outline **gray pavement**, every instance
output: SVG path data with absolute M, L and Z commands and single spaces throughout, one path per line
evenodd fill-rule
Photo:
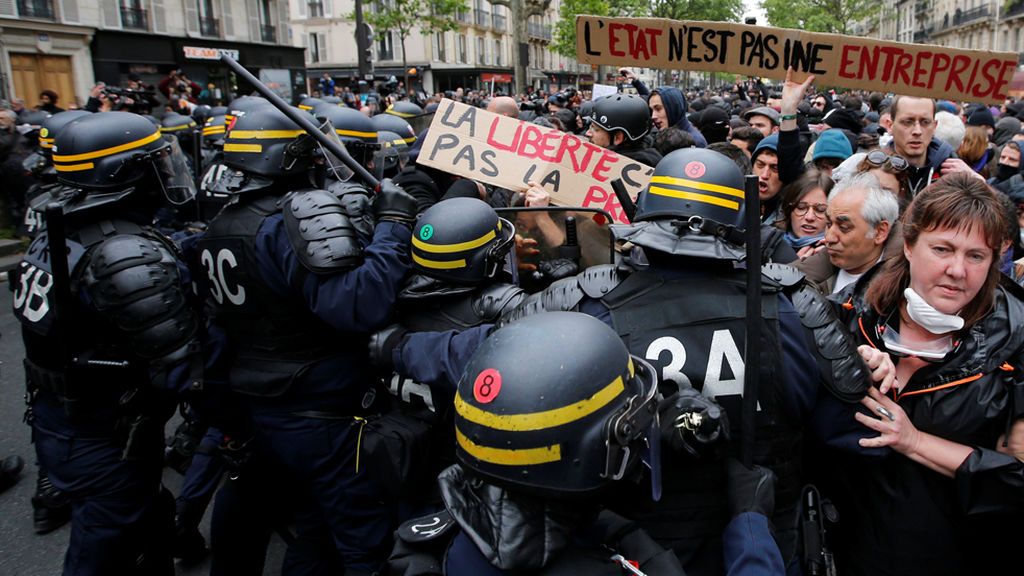
M 26 468 L 19 483 L 0 495 L 0 576 L 50 576 L 60 574 L 64 554 L 70 531 L 67 525 L 49 535 L 37 536 L 32 529 L 32 511 L 30 501 L 35 482 L 34 450 L 30 442 L 30 429 L 22 421 L 24 406 L 23 396 L 24 392 L 22 363 L 23 353 L 19 324 L 11 312 L 10 295 L 6 282 L 0 281 L 0 361 L 0 458 L 13 454 L 21 455 L 26 460 Z M 268 554 L 265 575 L 279 574 L 285 546 L 275 534 Z M 186 568 L 177 566 L 177 574 L 183 576 L 196 576 L 208 574 L 208 562 Z M 164 483 L 176 495 L 182 478 L 176 473 L 165 469 Z M 209 543 L 209 513 L 201 524 L 201 530 Z M 168 428 L 171 432 L 179 421 L 173 419 Z

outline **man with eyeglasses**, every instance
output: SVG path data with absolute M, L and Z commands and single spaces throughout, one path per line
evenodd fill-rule
M 893 120 L 891 130 L 893 138 L 887 149 L 906 159 L 911 164 L 908 170 L 910 193 L 914 195 L 940 176 L 953 172 L 975 173 L 969 166 L 957 157 L 952 147 L 934 137 L 936 126 L 935 118 L 936 108 L 935 101 L 930 98 L 924 98 L 905 96 L 895 96 L 890 111 Z

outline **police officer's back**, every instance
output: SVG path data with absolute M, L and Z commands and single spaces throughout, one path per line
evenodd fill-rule
M 14 311 L 23 328 L 29 411 L 39 462 L 48 470 L 53 484 L 72 498 L 73 520 L 64 574 L 173 574 L 173 565 L 165 544 L 170 530 L 170 498 L 161 489 L 163 425 L 173 409 L 176 392 L 202 376 L 195 372 L 199 323 L 187 302 L 182 267 L 173 244 L 149 225 L 160 203 L 188 201 L 195 193 L 188 178 L 179 177 L 182 161 L 152 123 L 136 114 L 113 112 L 82 117 L 63 128 L 53 144 L 52 158 L 60 180 L 66 187 L 50 198 L 62 207 L 65 247 L 51 229 L 37 236 L 11 277 Z M 66 250 L 68 278 L 64 278 L 50 256 Z
M 257 433 L 257 441 L 288 469 L 306 500 L 297 511 L 299 534 L 332 542 L 348 573 L 373 572 L 386 550 L 389 514 L 376 480 L 358 462 L 358 449 L 362 431 L 363 399 L 372 382 L 366 358 L 366 334 L 387 324 L 408 264 L 409 225 L 416 212 L 413 199 L 386 181 L 369 207 L 377 223 L 371 237 L 362 237 L 337 196 L 311 186 L 312 152 L 318 148 L 279 110 L 262 107 L 237 118 L 225 139 L 224 160 L 232 175 L 222 182 L 233 198 L 213 221 L 200 245 L 200 259 L 207 268 L 216 322 L 225 329 L 236 353 L 229 372 L 232 389 L 246 398 Z

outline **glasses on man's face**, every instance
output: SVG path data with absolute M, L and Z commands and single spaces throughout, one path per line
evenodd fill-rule
M 928 129 L 935 123 L 934 119 L 928 118 L 920 118 L 916 119 L 912 118 L 903 118 L 898 121 L 899 124 L 908 129 L 912 129 L 916 124 L 920 125 L 922 129 Z
M 813 106 L 819 108 L 824 108 L 825 106 L 825 102 L 821 100 L 820 100 L 813 103 Z
M 796 216 L 801 217 L 807 213 L 809 209 L 813 209 L 817 215 L 824 216 L 827 210 L 827 204 L 823 203 L 819 203 L 811 204 L 805 201 L 801 201 L 793 205 L 793 212 Z
M 876 167 L 888 167 L 894 172 L 901 172 L 905 170 L 909 167 L 909 162 L 901 156 L 893 154 L 893 155 L 888 154 L 881 150 L 873 150 L 867 154 L 866 158 L 869 163 Z

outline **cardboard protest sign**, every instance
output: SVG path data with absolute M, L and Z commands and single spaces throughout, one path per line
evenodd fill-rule
M 957 49 L 935 46 L 906 44 L 856 37 L 741 24 L 644 18 L 610 18 L 582 15 L 577 17 L 577 58 L 581 63 L 720 72 L 784 79 L 788 67 L 793 66 L 797 82 L 814 73 L 818 84 L 910 95 L 1001 104 L 1004 100 L 1017 65 L 1017 53 Z
M 650 181 L 654 169 L 568 133 L 492 113 L 444 98 L 437 109 L 417 160 L 420 164 L 482 182 L 513 190 L 526 190 L 528 181 L 538 181 L 551 195 L 552 203 L 561 206 L 599 208 L 609 212 L 618 223 L 628 222 L 611 186 L 612 180 L 621 179 L 633 199 Z

